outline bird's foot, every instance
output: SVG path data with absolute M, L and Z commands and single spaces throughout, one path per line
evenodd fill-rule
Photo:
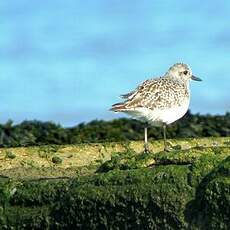
M 174 150 L 181 150 L 182 149 L 181 145 L 174 145 L 171 143 L 170 142 L 166 142 L 165 146 L 164 147 L 164 151 L 168 152 Z
M 167 141 L 165 144 L 164 149 L 165 152 L 169 152 L 169 151 L 173 150 L 173 146 L 172 143 L 171 143 Z
M 144 144 L 144 153 L 149 153 L 150 152 L 149 149 L 148 144 Z
M 166 147 L 164 147 L 164 152 L 170 152 L 172 150 L 170 148 Z

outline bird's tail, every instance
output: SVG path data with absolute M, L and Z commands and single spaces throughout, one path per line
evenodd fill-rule
M 125 110 L 127 109 L 125 104 L 123 103 L 116 103 L 115 105 L 114 103 L 110 109 L 110 111 L 119 112 L 127 111 Z

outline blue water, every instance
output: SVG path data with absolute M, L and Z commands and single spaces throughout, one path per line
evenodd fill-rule
M 163 74 L 172 63 L 179 62 L 189 63 L 195 75 L 203 79 L 202 83 L 192 82 L 192 98 L 190 107 L 193 112 L 221 114 L 230 109 L 230 73 L 230 1 L 169 1 L 137 1 L 93 0 L 89 1 L 63 0 L 36 1 L 26 0 L 8 0 L 0 2 L 0 98 L 1 102 L 0 111 L 0 122 L 4 122 L 10 118 L 17 122 L 27 119 L 52 120 L 67 126 L 94 119 L 109 119 L 121 116 L 107 111 L 110 105 L 118 101 L 117 96 L 135 88 L 137 84 L 148 78 Z

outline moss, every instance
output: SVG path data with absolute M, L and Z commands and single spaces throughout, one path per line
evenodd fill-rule
M 67 180 L 59 179 L 31 180 L 23 181 L 0 177 L 0 228 L 5 229 L 111 229 L 226 229 L 230 228 L 228 220 L 230 205 L 230 166 L 229 147 L 211 147 L 199 146 L 188 149 L 175 149 L 170 152 L 163 152 L 144 154 L 138 154 L 129 147 L 125 146 L 125 152 L 112 153 L 112 159 L 102 164 L 97 173 L 93 173 L 98 166 L 92 164 L 93 170 L 84 172 L 85 168 L 80 168 L 76 178 Z
M 195 199 L 189 205 L 189 212 L 188 219 L 191 225 L 198 227 L 202 229 L 230 229 L 229 217 L 230 215 L 230 157 L 228 157 L 221 162 L 203 178 L 198 186 L 197 186 Z
M 224 144 L 230 146 L 230 141 L 225 141 Z
M 133 152 L 137 155 L 143 151 L 143 141 L 132 141 L 129 143 L 102 143 L 71 145 L 64 145 L 60 146 L 52 145 L 33 147 L 7 148 L 1 149 L 0 156 L 4 163 L 0 164 L 1 175 L 9 176 L 9 177 L 17 179 L 19 178 L 23 180 L 30 177 L 35 178 L 44 177 L 43 168 L 51 168 L 51 170 L 47 170 L 46 176 L 51 175 L 57 175 L 74 176 L 75 168 L 80 167 L 85 167 L 92 164 L 98 166 L 111 158 L 111 154 L 115 152 L 119 152 L 122 154 L 129 151 Z M 195 146 L 199 146 L 201 152 L 204 150 L 200 148 L 209 146 L 218 147 L 224 146 L 229 148 L 229 145 L 224 144 L 229 141 L 229 137 L 223 138 L 208 138 L 178 139 L 170 140 L 173 146 L 180 145 L 183 150 L 176 149 L 176 153 L 174 156 L 188 149 L 194 148 Z M 163 141 L 150 141 L 149 147 L 153 154 L 163 150 Z M 53 156 L 57 156 L 63 159 L 62 164 L 55 164 L 54 168 L 51 162 Z M 6 151 L 12 151 L 17 157 L 13 160 L 9 160 L 4 157 Z M 141 167 L 151 166 L 154 162 L 154 158 L 148 158 L 146 163 L 142 161 Z M 29 166 L 30 167 L 42 170 L 34 170 L 32 176 L 28 171 Z M 186 157 L 185 160 L 189 159 L 189 153 Z M 165 155 L 163 152 L 163 154 L 159 153 L 159 155 Z M 71 159 L 67 157 L 72 155 Z M 171 160 L 173 162 L 173 154 Z M 194 153 L 194 157 L 196 157 Z M 176 161 L 174 161 L 175 165 Z
M 9 159 L 13 159 L 17 157 L 16 156 L 13 152 L 9 151 L 6 151 L 5 156 L 5 158 Z
M 48 206 L 44 206 L 40 207 L 34 207 L 36 208 L 30 207 L 8 207 L 6 211 L 7 215 L 7 219 L 4 224 L 3 226 L 3 223 L 0 227 L 2 227 L 1 229 L 21 229 L 19 230 L 28 229 L 50 229 L 54 224 L 51 217 L 50 216 L 50 212 L 51 208 Z M 5 224 L 5 228 L 4 227 Z
M 118 169 L 122 170 L 139 168 L 148 167 L 156 165 L 165 165 L 169 164 L 186 165 L 192 164 L 197 161 L 201 158 L 201 162 L 203 156 L 207 156 L 217 161 L 217 162 L 225 158 L 229 153 L 229 147 L 194 147 L 194 148 L 182 150 L 173 150 L 169 152 L 148 153 L 144 153 L 137 155 L 133 150 L 129 150 L 125 152 L 112 155 L 111 160 L 107 161 L 99 167 L 98 172 L 107 172 L 111 170 Z
M 183 211 L 187 202 L 191 200 L 195 190 L 187 184 L 187 173 L 189 170 L 187 166 L 176 167 L 172 165 L 170 166 L 161 166 L 154 169 L 149 168 L 123 171 L 119 170 L 114 170 L 105 174 L 103 174 L 74 181 L 69 192 L 62 200 L 60 206 L 56 211 L 56 216 L 60 217 L 60 223 L 65 222 L 69 228 L 76 226 L 82 229 L 92 229 L 107 228 L 109 225 L 112 229 L 116 227 L 122 229 L 130 228 L 137 225 L 137 228 L 157 229 L 168 228 L 182 228 L 187 226 L 184 220 Z
M 28 206 L 26 207 L 35 206 L 41 206 L 54 203 L 54 202 L 58 201 L 62 194 L 68 191 L 68 182 L 65 180 L 61 179 L 58 179 L 54 180 L 28 181 L 22 182 L 16 186 L 15 185 L 16 190 L 15 194 L 11 197 L 10 202 L 11 205 L 22 206 Z
M 60 157 L 56 156 L 55 156 L 53 157 L 52 158 L 52 162 L 55 164 L 61 164 L 62 163 L 62 159 Z
M 211 180 L 206 187 L 203 199 L 203 202 L 205 205 L 202 210 L 203 211 L 203 215 L 205 218 L 206 225 L 211 229 L 230 229 L 229 216 L 230 218 L 230 177 L 218 177 L 218 178 Z
M 188 175 L 189 184 L 194 187 L 198 186 L 206 175 L 207 175 L 216 167 L 221 163 L 224 158 L 216 156 L 216 155 L 205 154 L 201 156 L 200 155 L 199 159 L 195 160 L 193 164 L 191 164 L 190 168 L 190 172 Z

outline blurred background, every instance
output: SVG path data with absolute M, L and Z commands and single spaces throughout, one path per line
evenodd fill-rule
M 217 2 L 195 0 L 191 1 L 168 0 L 162 1 L 134 1 L 96 0 L 92 1 L 66 0 L 33 1 L 29 0 L 9 0 L 0 2 L 0 101 L 0 124 L 10 119 L 17 123 L 22 121 L 35 119 L 43 121 L 53 121 L 67 127 L 95 119 L 110 119 L 125 116 L 121 114 L 114 114 L 108 111 L 112 104 L 119 101 L 118 96 L 133 89 L 145 79 L 164 74 L 169 66 L 177 62 L 184 62 L 191 66 L 194 74 L 204 80 L 200 83 L 191 82 L 192 98 L 190 108 L 192 113 L 211 114 L 223 114 L 230 109 L 229 79 L 230 75 L 229 57 L 230 49 L 230 2 L 221 0 Z

